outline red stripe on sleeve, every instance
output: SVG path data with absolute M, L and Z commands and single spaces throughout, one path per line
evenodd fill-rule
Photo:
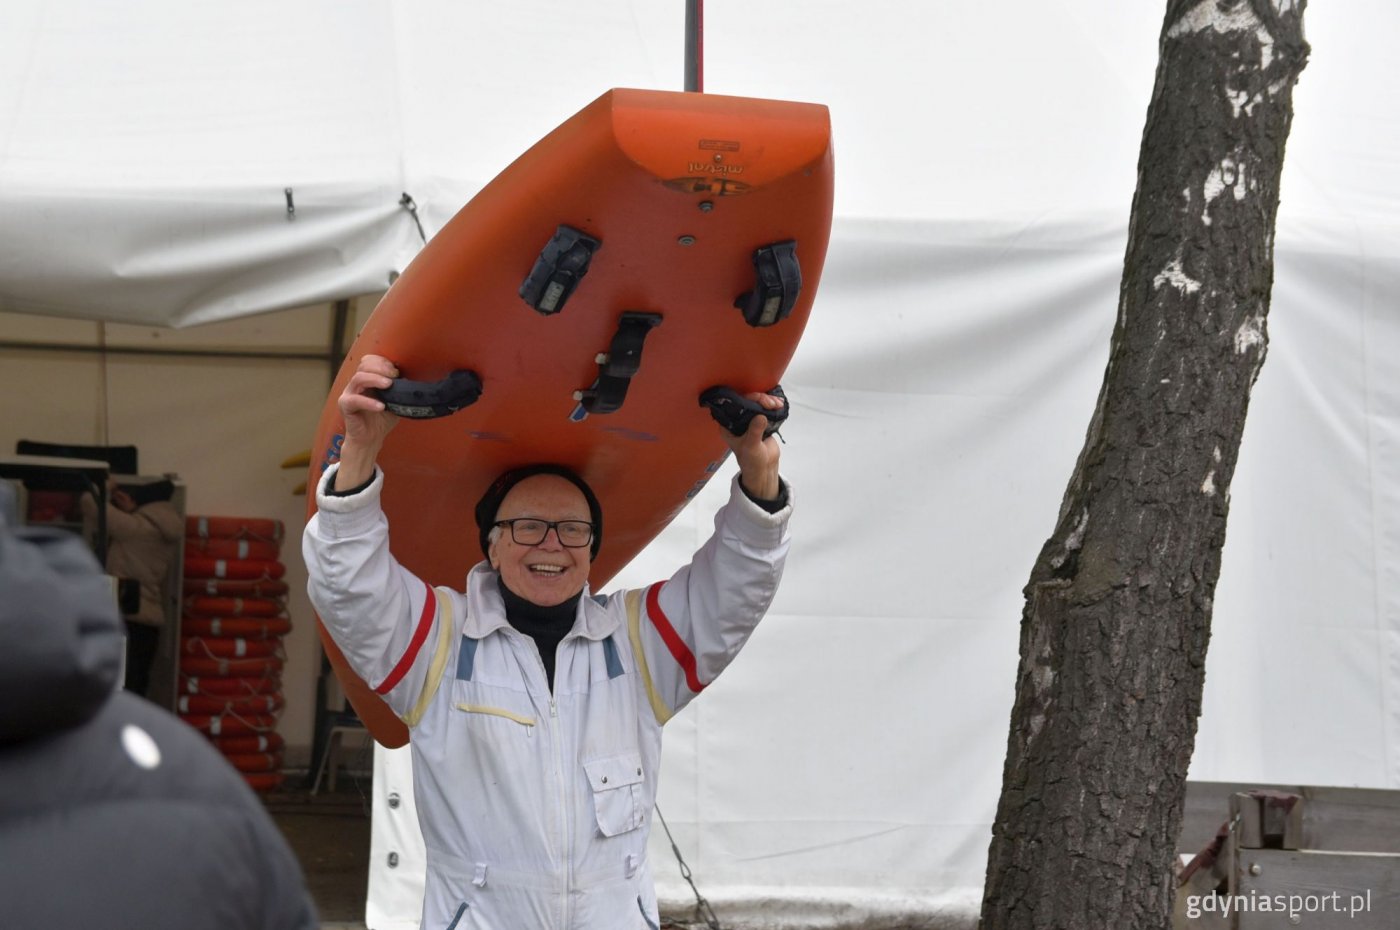
M 647 594 L 647 613 L 671 654 L 685 674 L 687 685 L 693 692 L 698 693 L 704 689 L 705 685 L 699 681 L 695 656 L 677 632 L 660 605 L 659 598 L 660 582 L 650 587 Z
M 412 666 L 430 630 L 436 611 L 436 596 L 432 587 L 425 584 L 427 592 L 421 615 L 411 642 L 406 652 L 389 675 L 373 692 L 379 694 L 386 694 L 398 684 Z

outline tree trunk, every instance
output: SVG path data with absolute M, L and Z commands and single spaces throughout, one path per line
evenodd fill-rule
M 983 930 L 1169 928 L 1176 842 L 1201 701 L 1212 601 L 1224 539 L 1230 488 L 1251 390 L 1264 358 L 1280 174 L 1292 112 L 1290 92 L 1308 57 L 1302 34 L 1303 0 L 1169 0 L 1155 84 L 1142 144 L 1118 313 L 1103 387 L 1053 535 L 1043 547 L 1025 591 L 1018 677 L 1002 793 L 993 832 L 982 917 Z

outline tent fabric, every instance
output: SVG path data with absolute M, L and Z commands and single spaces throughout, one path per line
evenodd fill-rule
M 697 881 L 728 926 L 777 928 L 856 927 L 875 919 L 906 927 L 971 928 L 975 924 L 1004 756 L 1017 662 L 1021 593 L 1078 455 L 1106 363 L 1127 228 L 1093 225 L 1036 230 L 847 220 L 837 224 L 819 308 L 784 383 L 793 405 L 782 465 L 797 494 L 792 555 L 774 607 L 734 665 L 667 728 L 659 804 Z M 1400 335 L 1381 292 L 1400 293 L 1400 259 L 1371 260 L 1360 281 L 1355 259 L 1321 228 L 1279 245 L 1268 358 L 1260 376 L 1231 493 L 1232 513 L 1216 600 L 1203 715 L 1190 777 L 1197 780 L 1400 788 L 1400 608 L 1396 444 Z M 423 854 L 410 807 L 387 808 L 382 792 L 411 779 L 406 754 L 377 750 L 374 820 L 401 858 L 398 869 L 372 868 L 370 888 L 378 927 L 412 926 Z M 665 576 L 706 538 L 725 472 L 613 583 L 633 587 Z M 694 901 L 658 823 L 649 850 L 664 907 L 683 915 Z
M 613 85 L 680 89 L 683 4 L 603 0 L 584 11 L 558 0 L 523 0 L 513 4 L 308 0 L 293 7 L 257 0 L 234 7 L 142 0 L 113 7 L 86 0 L 11 0 L 0 29 L 0 310 L 177 327 L 382 290 L 421 243 L 413 218 L 399 203 L 409 193 L 429 234 L 542 134 Z M 711 0 L 706 9 L 706 91 L 824 102 L 832 108 L 839 160 L 837 215 L 861 218 L 1026 223 L 1094 213 L 1121 223 L 1131 200 L 1142 120 L 1153 79 L 1161 9 L 1101 0 L 972 8 L 880 1 L 862 4 L 858 29 L 848 24 L 849 6 L 832 0 L 756 4 Z M 1290 140 L 1280 230 L 1307 216 L 1337 221 L 1360 246 L 1379 230 L 1394 241 L 1400 178 L 1390 167 L 1400 144 L 1400 95 L 1378 42 L 1400 19 L 1394 6 L 1371 0 L 1361 7 L 1309 9 L 1306 21 L 1315 52 L 1296 94 L 1299 117 Z
M 660 804 L 701 887 L 730 925 L 809 927 L 876 914 L 914 926 L 970 926 L 980 894 L 1013 694 L 1021 589 L 1054 519 L 1095 403 L 1113 324 L 1142 124 L 1152 86 L 1163 5 L 1080 0 L 1063 3 L 925 4 L 712 0 L 706 5 L 706 91 L 824 102 L 831 107 L 838 163 L 835 225 L 821 294 L 785 384 L 794 406 L 783 463 L 798 496 L 791 564 L 773 611 L 735 665 L 668 729 Z M 421 242 L 403 195 L 408 192 L 429 235 L 517 154 L 610 86 L 680 88 L 682 5 L 601 0 L 585 10 L 554 0 L 505 4 L 311 0 L 290 6 L 258 0 L 232 7 L 139 0 L 115 8 L 78 0 L 11 0 L 0 24 L 0 310 L 179 327 L 381 290 Z M 1298 86 L 1282 186 L 1269 354 L 1256 387 L 1237 471 L 1192 778 L 1400 789 L 1400 273 L 1400 94 L 1385 44 L 1400 30 L 1400 5 L 1361 0 L 1307 9 L 1312 58 Z M 378 928 L 413 925 L 416 853 L 409 775 L 391 753 L 378 755 L 369 912 Z M 637 586 L 670 573 L 706 535 L 724 473 L 614 583 Z M 690 899 L 659 828 L 651 852 L 663 900 L 682 908 Z M 837 572 L 862 583 L 832 589 Z
M 382 291 L 422 245 L 413 217 L 400 202 L 409 193 L 429 233 L 441 227 L 469 197 L 542 133 L 611 86 L 673 87 L 647 64 L 664 34 L 644 5 L 610 3 L 585 12 L 558 2 L 408 4 L 314 0 L 289 7 L 261 0 L 232 7 L 142 0 L 118 8 L 83 0 L 15 0 L 5 6 L 0 38 L 0 310 L 178 327 Z M 588 52 L 617 47 L 617 60 Z M 546 56 L 563 51 L 571 61 L 550 63 Z

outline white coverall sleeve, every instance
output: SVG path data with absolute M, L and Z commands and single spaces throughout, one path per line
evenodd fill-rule
M 317 509 L 303 533 L 303 555 L 308 571 L 308 593 L 317 613 L 352 668 L 410 726 L 414 725 L 425 699 L 436 686 L 434 667 L 443 664 L 442 645 L 448 641 L 441 626 L 452 614 L 442 603 L 451 593 L 435 590 L 396 561 L 390 552 L 388 521 L 379 504 L 384 478 L 379 469 L 369 487 L 351 496 L 332 496 L 325 491 L 338 465 L 331 468 L 317 485 Z
M 632 626 L 633 646 L 642 650 L 652 708 L 661 724 L 681 709 L 729 665 L 767 611 L 781 578 L 789 543 L 788 520 L 792 507 L 792 489 L 788 486 L 788 503 L 780 511 L 770 514 L 747 498 L 734 478 L 729 502 L 716 513 L 714 532 L 689 563 L 667 580 L 628 595 L 639 601 Z

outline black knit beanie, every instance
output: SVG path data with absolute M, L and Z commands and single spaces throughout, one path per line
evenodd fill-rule
M 599 502 L 592 490 L 582 478 L 569 468 L 554 464 L 536 464 L 507 471 L 494 480 L 475 507 L 475 517 L 479 530 L 479 540 L 483 552 L 489 560 L 489 534 L 496 521 L 501 503 L 512 488 L 520 482 L 533 476 L 547 474 L 564 478 L 578 488 L 585 498 L 589 508 L 593 527 L 593 535 L 590 547 L 590 557 L 595 560 L 601 544 L 603 517 Z

